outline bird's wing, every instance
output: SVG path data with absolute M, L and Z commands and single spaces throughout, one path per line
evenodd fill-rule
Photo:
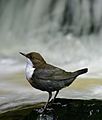
M 68 79 L 74 77 L 72 72 L 67 72 L 59 68 L 55 67 L 51 66 L 53 67 L 46 69 L 48 68 L 44 69 L 36 69 L 34 73 L 34 76 L 39 79 L 48 80 L 59 80 Z

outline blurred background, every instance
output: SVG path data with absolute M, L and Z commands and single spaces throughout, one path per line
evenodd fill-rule
M 0 0 L 0 101 L 1 109 L 8 108 L 11 106 L 15 106 L 19 104 L 29 103 L 37 101 L 43 101 L 47 98 L 47 94 L 33 88 L 29 84 L 25 78 L 24 70 L 25 66 L 26 59 L 22 57 L 19 53 L 20 51 L 26 53 L 33 51 L 39 52 L 45 59 L 48 62 L 68 71 L 72 71 L 86 67 L 90 68 L 87 74 L 81 76 L 69 87 L 61 91 L 59 97 L 71 98 L 90 99 L 96 98 L 101 100 L 102 96 L 102 64 L 101 66 L 102 60 L 102 0 Z M 46 94 L 44 98 L 43 94 Z

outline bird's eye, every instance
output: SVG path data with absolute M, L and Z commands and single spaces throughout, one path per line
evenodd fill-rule
M 32 58 L 32 56 L 29 57 Z

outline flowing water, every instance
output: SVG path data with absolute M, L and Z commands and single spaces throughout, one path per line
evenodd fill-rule
M 0 0 L 0 106 L 0 110 L 8 109 L 17 105 L 41 101 L 45 101 L 47 98 L 47 94 L 32 88 L 29 84 L 25 78 L 24 71 L 26 59 L 22 57 L 19 53 L 20 51 L 26 53 L 32 51 L 36 51 L 42 54 L 46 61 L 68 71 L 72 71 L 86 67 L 88 67 L 89 71 L 87 74 L 80 76 L 80 79 L 78 79 L 68 88 L 66 88 L 60 92 L 59 97 L 73 98 L 88 99 L 94 98 L 101 99 L 102 97 L 102 64 L 101 66 L 102 60 L 102 48 L 101 50 L 102 44 L 102 1 L 100 0 L 40 0 L 18 0 L 20 1 L 14 0 Z

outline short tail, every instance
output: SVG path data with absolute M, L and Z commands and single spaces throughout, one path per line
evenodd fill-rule
M 85 69 L 78 70 L 74 72 L 75 76 L 77 76 L 85 73 L 88 72 L 88 68 L 83 68 Z

